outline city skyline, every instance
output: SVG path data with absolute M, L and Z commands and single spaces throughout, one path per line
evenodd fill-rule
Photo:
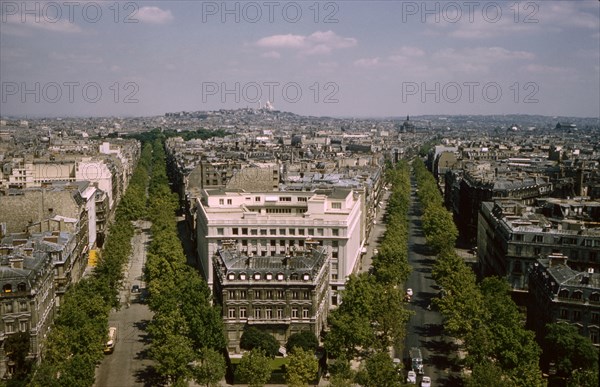
M 552 116 L 599 117 L 600 95 L 600 9 L 598 1 L 564 2 L 311 2 L 96 2 L 7 2 L 2 2 L 0 20 L 0 70 L 1 84 L 0 116 L 159 116 L 166 112 L 228 109 L 265 106 L 268 100 L 276 109 L 304 115 L 343 117 L 375 117 L 380 116 L 530 114 Z

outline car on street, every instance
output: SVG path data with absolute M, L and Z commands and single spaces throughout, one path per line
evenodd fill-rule
M 417 380 L 417 376 L 415 371 L 409 370 L 411 371 L 408 371 L 406 382 L 410 384 L 416 384 Z
M 133 285 L 131 289 L 131 292 L 134 293 L 138 293 L 140 292 L 140 288 L 139 285 Z
M 376 247 L 373 251 L 373 254 L 376 255 L 380 252 L 378 250 Z
M 427 376 L 423 376 L 421 383 L 421 387 L 431 387 L 431 381 L 430 377 Z

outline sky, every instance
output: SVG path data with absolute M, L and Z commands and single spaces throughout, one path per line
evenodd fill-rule
M 42 1 L 30 2 L 1 0 L 0 5 L 0 115 L 37 117 L 148 116 L 170 112 L 264 107 L 268 101 L 275 109 L 305 115 L 345 117 L 382 117 L 412 115 L 439 115 L 536 114 L 552 116 L 600 117 L 600 2 L 596 0 L 576 1 L 426 1 L 228 1 Z

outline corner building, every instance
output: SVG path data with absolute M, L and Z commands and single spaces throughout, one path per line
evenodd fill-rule
M 343 287 L 348 276 L 359 269 L 361 252 L 364 243 L 361 200 L 360 194 L 351 189 L 316 190 L 311 192 L 249 192 L 218 189 L 205 189 L 197 200 L 197 251 L 198 265 L 212 290 L 214 283 L 214 273 L 212 259 L 223 244 L 223 240 L 233 240 L 235 249 L 242 253 L 258 257 L 280 256 L 292 251 L 304 249 L 307 238 L 311 238 L 324 248 L 330 258 L 329 263 L 330 305 L 334 306 L 338 304 L 337 290 Z
M 229 353 L 240 353 L 240 339 L 246 326 L 255 326 L 271 334 L 284 346 L 291 334 L 305 331 L 313 332 L 318 338 L 326 326 L 329 307 L 329 257 L 325 248 L 318 246 L 318 242 L 307 240 L 304 249 L 296 249 L 288 255 L 270 256 L 257 256 L 245 254 L 236 250 L 234 240 L 223 242 L 223 246 L 213 258 L 214 276 L 214 297 L 222 307 L 224 324 L 228 342 Z

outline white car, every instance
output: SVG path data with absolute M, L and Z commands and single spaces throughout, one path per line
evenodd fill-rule
M 373 251 L 373 254 L 376 255 L 380 252 L 378 250 L 376 247 Z
M 408 371 L 406 382 L 412 384 L 416 384 L 417 376 L 415 371 L 409 370 L 411 371 Z
M 430 377 L 427 376 L 423 376 L 421 383 L 421 387 L 431 387 L 431 381 Z

